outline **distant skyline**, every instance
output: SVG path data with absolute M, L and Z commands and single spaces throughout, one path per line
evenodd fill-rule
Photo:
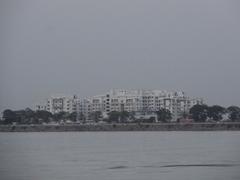
M 94 0 L 40 0 L 1 0 L 0 5 L 0 82 L 1 86 L 0 97 L 0 111 L 7 108 L 14 109 L 33 108 L 35 104 L 53 94 L 75 94 L 86 97 L 103 93 L 111 89 L 156 89 L 172 91 L 184 91 L 190 96 L 203 98 L 208 105 L 218 104 L 224 106 L 236 105 L 240 107 L 240 85 L 239 81 L 240 73 L 240 25 L 239 21 L 240 15 L 240 2 L 236 0 L 184 0 L 180 1 L 128 0 L 114 1 L 104 0 L 100 1 Z

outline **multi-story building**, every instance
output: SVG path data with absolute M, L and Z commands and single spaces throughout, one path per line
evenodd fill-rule
M 91 111 L 92 113 L 91 108 L 91 104 L 89 100 L 87 99 L 78 99 L 77 101 L 76 108 L 78 116 L 77 119 L 80 120 L 88 120 L 90 117 Z
M 42 110 L 46 110 L 54 114 L 63 111 L 71 113 L 72 112 L 77 112 L 78 116 L 79 114 L 84 115 L 80 119 L 91 120 L 91 113 L 99 111 L 101 112 L 105 118 L 107 114 L 113 111 L 143 112 L 150 113 L 155 112 L 162 108 L 166 109 L 170 111 L 172 115 L 173 121 L 177 120 L 184 113 L 188 113 L 191 107 L 197 104 L 203 104 L 203 100 L 199 98 L 191 98 L 187 96 L 184 92 L 172 92 L 157 90 L 134 90 L 114 89 L 116 90 L 111 90 L 105 94 L 82 99 L 78 99 L 77 96 L 62 96 L 64 95 L 53 96 L 47 100 L 47 105 L 43 106 L 39 105 L 36 109 Z
M 68 113 L 76 112 L 76 106 L 77 96 L 75 95 L 71 96 L 59 95 L 54 95 L 47 99 L 46 105 L 37 105 L 36 108 L 38 110 L 45 110 L 51 112 L 53 114 L 58 113 L 63 111 L 64 112 L 70 112 Z
M 53 96 L 47 100 L 47 111 L 48 111 L 54 114 L 57 113 L 62 112 L 62 111 L 71 113 L 76 111 L 76 104 L 77 96 L 75 95 L 71 96 L 57 95 L 55 96 Z
M 111 90 L 106 96 L 106 112 L 117 111 L 123 111 L 134 112 L 141 111 L 142 109 L 141 97 L 138 90 Z
M 155 112 L 162 108 L 169 110 L 171 112 L 173 120 L 177 120 L 183 113 L 187 113 L 193 105 L 197 104 L 201 104 L 203 103 L 202 99 L 194 98 L 187 97 L 184 92 L 171 92 L 156 90 L 129 90 L 118 89 L 114 90 L 111 90 L 104 95 L 97 96 L 91 97 L 85 100 L 85 103 L 81 104 L 84 106 L 82 113 L 87 117 L 91 112 L 100 111 L 106 114 L 113 111 L 117 111 L 140 112 Z
M 77 111 L 79 116 L 79 120 L 84 120 L 82 119 L 89 120 L 91 119 L 91 113 L 98 112 L 98 111 L 103 113 L 104 114 L 105 109 L 104 107 L 105 103 L 104 105 L 105 100 L 104 96 L 93 96 L 93 97 L 81 99 L 78 99 L 77 104 Z

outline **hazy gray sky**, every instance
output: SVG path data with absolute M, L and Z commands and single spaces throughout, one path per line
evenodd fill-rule
M 209 104 L 220 104 L 226 106 L 234 104 L 240 105 L 240 5 L 239 0 L 119 0 L 37 0 L 0 0 L 0 81 L 1 85 L 0 98 L 0 110 L 7 108 L 19 109 L 31 106 L 54 93 L 78 94 L 84 97 L 103 93 L 112 88 L 184 90 L 191 96 L 204 97 Z

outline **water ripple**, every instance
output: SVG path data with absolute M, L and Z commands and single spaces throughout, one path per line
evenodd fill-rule
M 130 167 L 127 166 L 114 166 L 112 167 L 107 168 L 109 169 L 126 169 Z
M 172 165 L 169 165 L 159 166 L 163 168 L 172 167 L 227 167 L 240 166 L 237 164 L 170 164 Z
M 186 167 L 233 167 L 240 166 L 240 164 L 170 164 L 166 165 L 153 165 L 137 166 L 138 167 L 143 168 L 169 168 Z M 121 169 L 136 168 L 136 167 L 132 167 L 128 166 L 121 165 L 119 166 L 115 166 L 107 168 L 110 169 Z

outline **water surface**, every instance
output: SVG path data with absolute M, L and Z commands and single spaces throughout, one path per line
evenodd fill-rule
M 221 132 L 71 132 L 27 133 L 0 133 L 0 179 L 7 180 L 93 180 L 157 180 L 161 179 L 166 180 L 203 180 L 240 180 L 240 132 L 226 131 Z

